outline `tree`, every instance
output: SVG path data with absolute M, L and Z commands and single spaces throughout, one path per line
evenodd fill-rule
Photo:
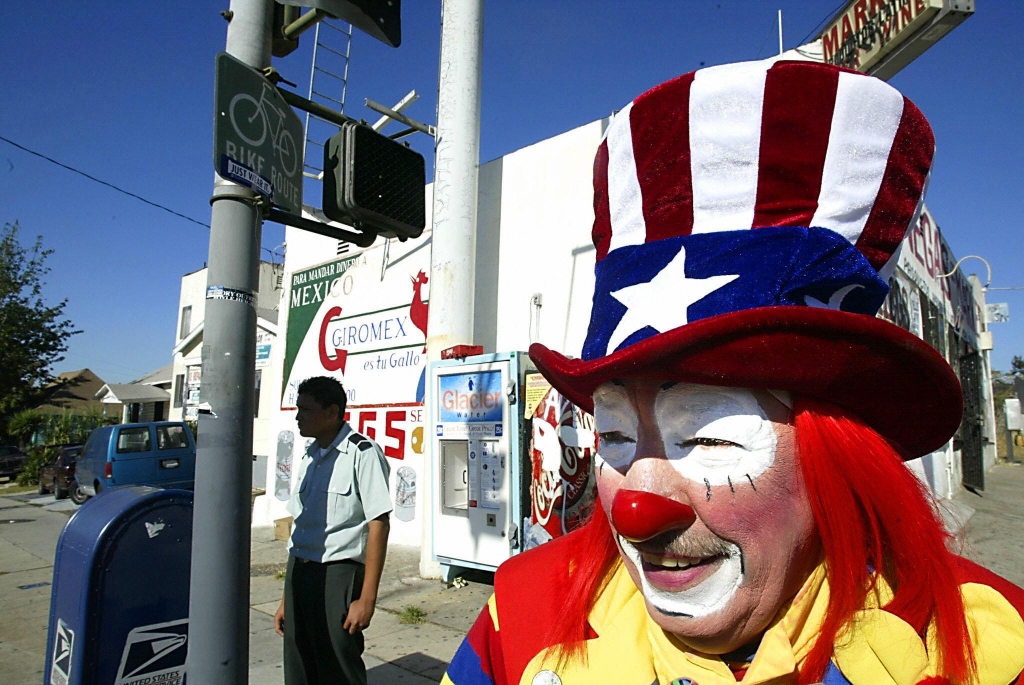
M 28 249 L 19 240 L 19 224 L 5 223 L 0 238 L 0 361 L 0 429 L 0 433 L 11 416 L 29 405 L 54 378 L 51 371 L 53 365 L 63 360 L 69 338 L 79 332 L 63 314 L 67 299 L 48 307 L 42 296 L 43 280 L 50 269 L 44 264 L 53 251 L 43 249 L 40 235 Z
M 59 414 L 44 414 L 34 409 L 24 410 L 13 416 L 8 425 L 8 432 L 12 435 L 18 434 L 29 456 L 24 468 L 16 479 L 20 485 L 37 484 L 41 468 L 59 455 L 61 446 L 69 444 L 84 444 L 93 430 L 99 427 L 117 423 L 117 418 L 104 416 L 100 409 L 93 407 L 83 414 L 73 414 L 65 409 Z M 26 445 L 28 440 L 36 438 L 36 444 Z
M 1024 359 L 1020 356 L 1014 356 L 1011 361 L 1011 375 L 1018 377 L 1024 377 Z

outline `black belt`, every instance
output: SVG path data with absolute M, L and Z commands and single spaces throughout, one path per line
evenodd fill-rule
M 324 562 L 312 560 L 292 555 L 291 555 L 295 562 L 301 564 L 313 564 L 325 566 L 335 564 L 353 564 L 362 566 L 364 564 L 353 559 L 348 559 L 336 560 Z

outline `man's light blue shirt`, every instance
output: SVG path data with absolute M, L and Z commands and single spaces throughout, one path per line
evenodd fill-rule
M 389 467 L 380 447 L 370 439 L 352 430 L 348 423 L 344 423 L 340 431 L 324 454 L 315 440 L 301 459 L 297 473 L 299 486 L 291 495 L 287 507 L 294 520 L 289 545 L 290 554 L 300 558 L 320 562 L 351 560 L 365 563 L 368 522 L 393 510 L 388 488 Z

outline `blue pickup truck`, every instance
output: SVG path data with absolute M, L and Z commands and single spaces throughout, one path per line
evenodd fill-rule
M 125 424 L 103 427 L 93 430 L 76 464 L 75 479 L 82 492 L 88 496 L 93 496 L 106 489 L 123 485 L 141 485 L 165 488 L 194 489 L 196 444 L 190 429 L 183 422 L 156 422 Z

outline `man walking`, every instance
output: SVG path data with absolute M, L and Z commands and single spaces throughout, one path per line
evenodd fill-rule
M 294 520 L 290 541 L 284 596 L 275 617 L 276 632 L 284 637 L 284 668 L 286 685 L 366 684 L 367 678 L 362 656 L 364 645 L 362 630 L 368 626 L 373 614 L 386 553 L 391 503 L 388 491 L 389 467 L 378 444 L 352 430 L 345 420 L 346 396 L 341 382 L 329 377 L 312 377 L 299 384 L 296 419 L 301 436 L 314 438 L 297 470 L 298 487 L 289 500 L 288 509 Z

